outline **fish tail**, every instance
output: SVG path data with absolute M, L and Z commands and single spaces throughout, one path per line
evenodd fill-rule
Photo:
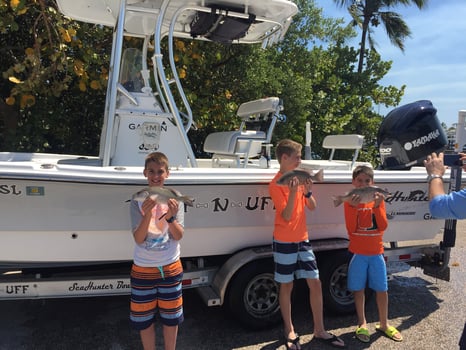
M 184 202 L 187 206 L 191 206 L 192 208 L 194 200 L 192 197 L 184 196 L 182 196 L 178 198 L 180 199 L 180 200 Z
M 332 197 L 333 201 L 335 207 L 337 207 L 343 203 L 341 202 L 343 202 L 341 197 L 339 196 L 334 196 L 336 197 Z
M 314 177 L 317 182 L 322 182 L 323 180 L 323 169 L 320 169 L 315 175 L 314 173 Z

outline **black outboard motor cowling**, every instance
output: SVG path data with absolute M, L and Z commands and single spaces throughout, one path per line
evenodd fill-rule
M 447 137 L 444 130 L 439 121 L 435 109 L 430 101 L 426 100 L 422 100 L 398 107 L 387 114 L 380 126 L 377 138 L 381 160 L 381 168 L 387 170 L 407 170 L 416 165 L 423 165 L 423 161 L 427 156 L 433 152 L 440 152 L 444 150 L 447 144 Z

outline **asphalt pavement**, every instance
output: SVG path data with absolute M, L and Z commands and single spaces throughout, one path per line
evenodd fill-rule
M 459 338 L 466 319 L 465 283 L 466 279 L 466 222 L 458 222 L 457 246 L 452 250 L 450 282 L 441 281 L 425 275 L 418 269 L 412 268 L 408 271 L 394 275 L 389 284 L 389 321 L 402 332 L 405 341 L 397 343 L 376 332 L 377 312 L 374 298 L 369 300 L 366 310 L 369 329 L 372 334 L 370 343 L 364 344 L 354 338 L 356 315 L 337 316 L 325 314 L 325 322 L 328 330 L 342 337 L 348 345 L 348 349 L 457 350 Z M 103 349 L 108 350 L 141 349 L 138 333 L 130 329 L 128 320 L 129 296 L 111 297 L 9 301 L 0 301 L 0 350 L 50 350 Z M 251 331 L 243 328 L 221 307 L 206 307 L 193 289 L 184 292 L 185 322 L 180 326 L 177 349 L 201 350 L 226 349 L 259 350 L 284 349 L 281 326 L 262 331 Z M 300 334 L 303 349 L 332 349 L 313 340 L 309 303 L 305 291 L 300 291 L 295 298 L 293 313 L 296 330 Z M 157 349 L 164 349 L 159 326 L 157 332 Z M 440 233 L 437 240 L 441 239 Z

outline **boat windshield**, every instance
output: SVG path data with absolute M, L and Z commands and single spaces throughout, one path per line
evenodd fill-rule
M 120 83 L 130 92 L 140 92 L 144 86 L 144 81 L 141 74 L 142 68 L 142 53 L 140 49 L 134 48 L 128 48 L 124 50 L 122 57 L 122 61 L 120 73 Z

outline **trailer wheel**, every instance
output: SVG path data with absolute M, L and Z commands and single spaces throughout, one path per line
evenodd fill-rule
M 348 266 L 351 256 L 352 255 L 345 250 L 323 255 L 317 258 L 320 274 L 320 278 L 322 285 L 322 290 L 324 305 L 327 310 L 333 313 L 340 314 L 353 313 L 355 310 L 353 295 L 347 288 L 347 276 Z
M 232 279 L 229 285 L 226 299 L 229 310 L 234 317 L 239 320 L 242 325 L 249 329 L 257 330 L 267 328 L 274 326 L 281 321 L 281 317 L 279 305 L 279 285 L 274 281 L 273 264 L 271 260 L 263 260 L 250 263 L 239 270 Z

